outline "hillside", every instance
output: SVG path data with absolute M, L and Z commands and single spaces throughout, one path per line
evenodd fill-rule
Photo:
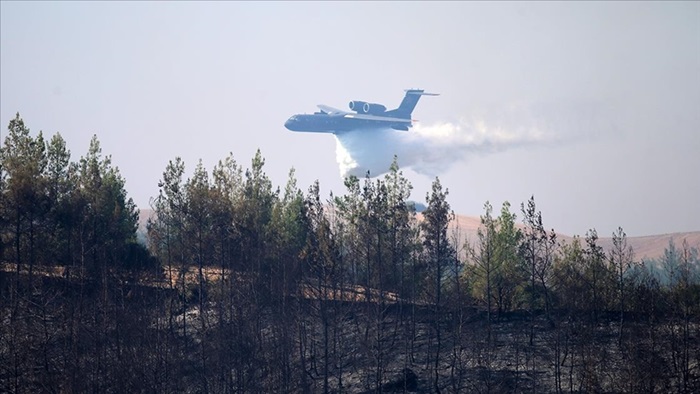
M 662 256 L 670 241 L 673 240 L 678 248 L 685 239 L 689 246 L 700 249 L 700 231 L 686 232 L 633 237 L 628 237 L 628 243 L 633 249 L 635 253 L 635 259 L 639 260 L 646 259 L 656 259 Z M 456 229 L 460 239 L 473 243 L 477 237 L 477 231 L 480 224 L 480 218 L 478 217 L 463 215 L 456 215 L 456 219 L 452 226 L 452 235 Z M 139 232 L 144 235 L 148 218 L 152 215 L 153 211 L 149 209 L 141 209 L 139 216 Z M 612 237 L 602 237 L 600 233 L 599 243 L 607 252 L 612 246 Z M 574 236 L 563 234 L 558 234 L 559 240 L 566 242 L 570 242 Z
M 647 259 L 656 259 L 662 256 L 670 241 L 673 240 L 678 248 L 685 239 L 690 247 L 700 248 L 700 231 L 693 232 L 683 232 L 675 233 L 633 237 L 628 237 L 628 244 L 633 248 L 636 260 Z M 462 239 L 470 240 L 472 242 L 476 241 L 477 231 L 480 224 L 480 219 L 476 217 L 461 215 L 457 215 L 456 220 L 456 228 L 458 228 Z M 607 252 L 612 246 L 612 237 L 602 237 L 600 233 L 599 243 Z M 569 242 L 574 238 L 571 235 L 557 234 L 560 241 Z

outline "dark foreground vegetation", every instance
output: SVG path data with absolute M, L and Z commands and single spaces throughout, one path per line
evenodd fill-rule
M 409 200 L 411 187 L 395 163 L 384 179 L 346 179 L 346 194 L 322 200 L 316 183 L 304 194 L 297 186 L 292 171 L 284 191 L 274 187 L 263 171 L 264 161 L 259 152 L 245 171 L 229 156 L 208 173 L 200 163 L 186 180 L 184 164 L 179 158 L 167 164 L 152 204 L 145 245 L 137 240 L 138 211 L 127 195 L 124 181 L 93 137 L 87 155 L 73 163 L 61 135 L 32 137 L 19 116 L 12 120 L 0 156 L 0 392 L 467 392 L 569 392 L 692 393 L 700 391 L 700 286 L 697 247 L 670 244 L 660 261 L 637 262 L 621 228 L 613 234 L 613 249 L 605 253 L 594 230 L 566 245 L 545 229 L 533 198 L 521 205 L 519 222 L 506 201 L 497 216 L 486 202 L 478 237 L 467 241 L 449 226 L 454 217 L 447 200 L 448 193 L 437 178 L 425 201 L 427 208 L 418 216 Z

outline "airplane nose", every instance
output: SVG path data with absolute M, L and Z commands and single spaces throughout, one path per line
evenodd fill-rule
M 293 118 L 289 118 L 284 124 L 287 129 L 291 131 L 295 131 L 294 126 L 296 122 L 297 121 Z

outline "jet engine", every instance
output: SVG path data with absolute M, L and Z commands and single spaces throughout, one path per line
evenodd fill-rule
M 349 108 L 359 113 L 377 115 L 381 115 L 386 111 L 386 107 L 383 105 L 374 103 L 370 103 L 362 101 L 351 101 L 349 104 Z
M 359 113 L 363 112 L 363 106 L 367 104 L 369 104 L 363 101 L 350 101 L 349 104 L 349 108 Z
M 363 112 L 369 114 L 375 115 L 379 115 L 383 114 L 386 110 L 386 108 L 384 105 L 372 103 L 364 103 L 363 108 Z

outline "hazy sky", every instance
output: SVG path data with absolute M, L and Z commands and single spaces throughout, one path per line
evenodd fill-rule
M 125 178 L 127 190 L 140 207 L 147 207 L 168 160 L 181 155 L 190 174 L 200 157 L 208 170 L 231 152 L 246 168 L 258 147 L 266 159 L 266 173 L 282 188 L 292 166 L 303 190 L 318 178 L 325 195 L 345 193 L 336 160 L 336 141 L 331 134 L 291 133 L 282 126 L 291 114 L 313 112 L 317 103 L 345 109 L 349 100 L 364 100 L 397 107 L 406 88 L 422 88 L 442 95 L 422 98 L 413 114 L 423 133 L 448 125 L 472 136 L 476 129 L 487 143 L 496 135 L 514 136 L 528 143 L 503 144 L 499 150 L 465 149 L 439 175 L 454 210 L 459 214 L 480 215 L 486 199 L 497 209 L 507 199 L 519 213 L 519 206 L 533 194 L 547 227 L 569 234 L 583 234 L 592 227 L 605 237 L 621 225 L 630 236 L 700 230 L 700 2 L 376 2 L 121 2 L 0 2 L 0 117 L 3 139 L 9 122 L 18 111 L 33 132 L 62 133 L 75 160 L 85 154 L 92 134 L 97 134 L 105 154 L 110 154 Z M 433 178 L 405 169 L 415 189 L 411 199 L 423 201 Z M 542 138 L 527 140 L 532 129 Z

